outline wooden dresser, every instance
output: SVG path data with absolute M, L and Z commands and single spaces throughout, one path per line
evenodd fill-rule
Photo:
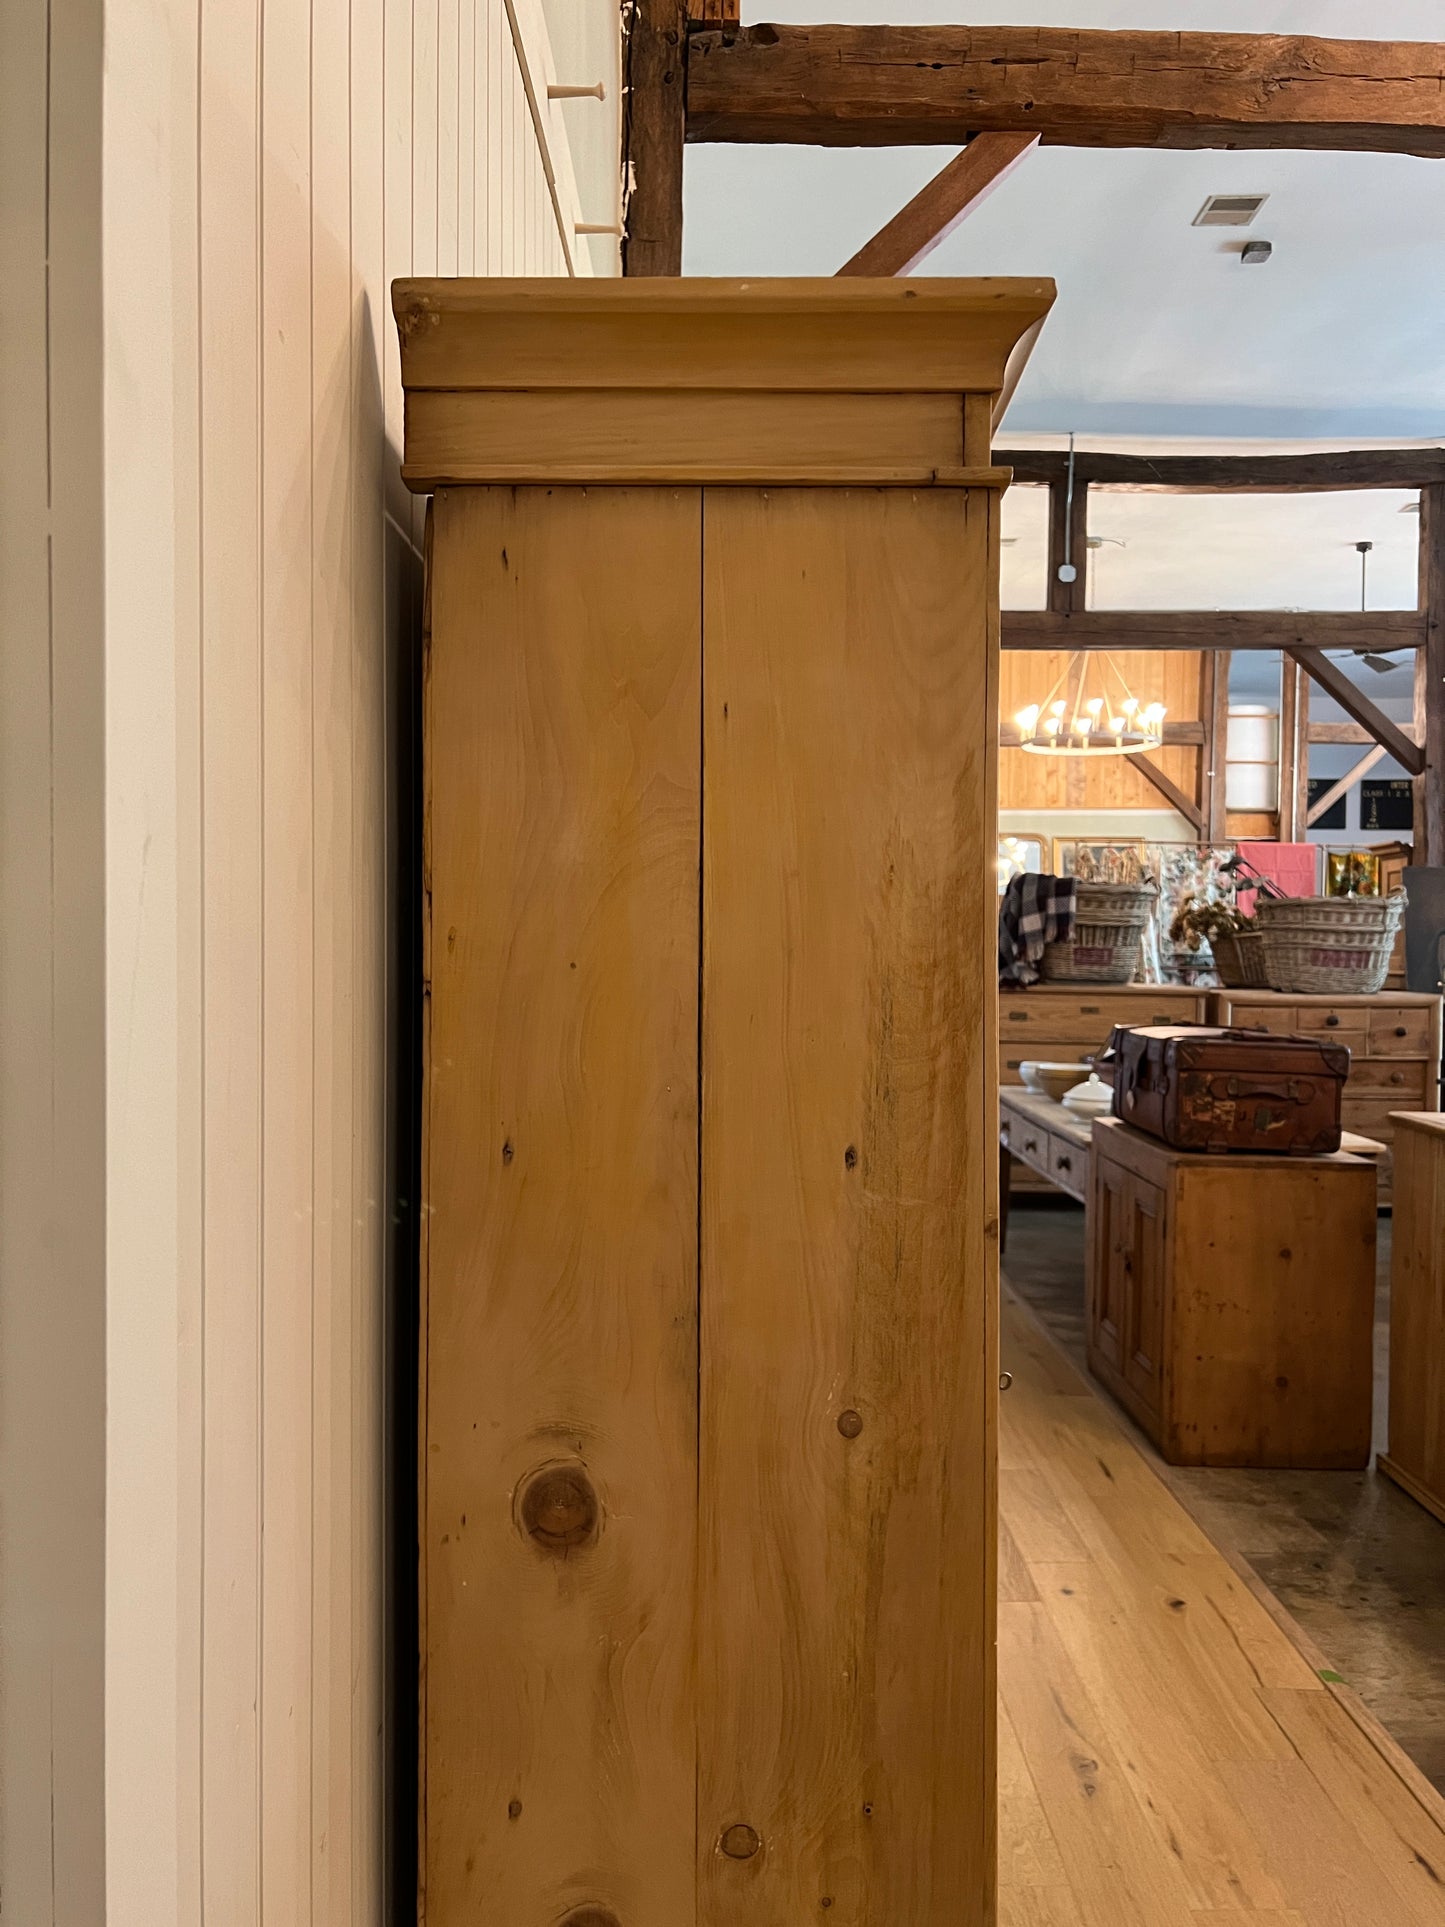
M 1445 1522 L 1445 1115 L 1396 1115 L 1396 1186 L 1392 1252 L 1388 1450 L 1378 1458 L 1379 1469 Z
M 1168 1463 L 1339 1469 L 1368 1464 L 1371 1446 L 1376 1224 L 1375 1174 L 1368 1162 L 1345 1154 L 1303 1158 L 1181 1153 L 1110 1118 L 1093 1124 L 1087 1256 L 1086 1333 L 1088 1366 L 1153 1440 Z
M 1343 1099 L 1343 1128 L 1382 1141 L 1387 1149 L 1378 1166 L 1381 1198 L 1390 1196 L 1392 1180 L 1393 1111 L 1432 1111 L 1438 1106 L 1441 1053 L 1441 1000 L 1439 996 L 1388 989 L 1374 995 L 1333 998 L 1257 990 L 1219 990 L 1211 993 L 1209 1021 L 1223 1025 L 1260 1027 L 1277 1034 L 1322 1035 L 1349 1046 L 1352 1064 Z
M 1022 991 L 1002 991 L 999 999 L 1000 1087 L 1021 1085 L 1020 1065 L 1027 1060 L 1077 1062 L 1101 1049 L 1114 1026 L 1207 1022 L 1210 992 L 1177 985 L 1071 985 L 1038 985 Z M 1015 1191 L 1048 1190 L 1050 1181 L 1024 1161 L 1014 1165 L 1012 1180 Z

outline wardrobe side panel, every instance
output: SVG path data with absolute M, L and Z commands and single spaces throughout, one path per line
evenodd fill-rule
M 581 1908 L 631 1927 L 685 1927 L 695 1919 L 693 1674 L 696 1466 L 700 501 L 697 490 L 493 489 L 445 490 L 436 498 L 427 710 L 430 1008 L 427 1078 L 427 1307 L 423 1485 L 425 1917 L 430 1927 L 552 1927 Z
M 709 490 L 704 508 L 704 909 L 699 1654 L 699 1920 L 703 1927 L 795 1927 L 803 1921 L 974 1927 L 993 1919 L 994 1404 L 991 1395 L 995 1222 L 991 972 L 996 904 L 991 790 L 995 737 L 990 500 L 979 492 L 897 489 Z

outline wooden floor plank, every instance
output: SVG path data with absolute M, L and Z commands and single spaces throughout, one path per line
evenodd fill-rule
M 1405 1784 L 1391 1773 L 1373 1744 L 1329 1695 L 1278 1691 L 1266 1694 L 1266 1702 L 1330 1801 L 1359 1833 L 1376 1865 L 1401 1897 L 1422 1909 L 1421 1918 L 1445 1922 L 1445 1829 L 1419 1805 Z
M 1084 1690 L 1041 1605 L 1003 1604 L 999 1611 L 999 1668 L 1001 1700 L 1017 1732 L 1071 1888 L 1088 1927 L 1192 1927 L 1189 1893 L 1175 1858 L 1160 1848 L 1142 1813 L 1125 1769 L 1107 1738 L 1104 1721 Z
M 1368 1849 L 1357 1826 L 1348 1821 L 1327 1796 L 1304 1759 L 1290 1762 L 1242 1762 L 1233 1769 L 1234 1783 L 1262 1847 L 1296 1907 L 1313 1927 L 1440 1927 L 1445 1908 L 1437 1896 L 1429 1911 L 1397 1893 Z
M 999 1896 L 999 1927 L 1085 1927 L 1085 1920 L 1071 1889 L 1066 1886 L 1001 1888 Z M 1237 1914 L 1233 1919 L 1233 1927 L 1246 1927 L 1246 1923 Z
M 1088 1576 L 1060 1566 L 1038 1576 L 1042 1606 L 1086 1692 L 1099 1711 L 1160 1851 L 1177 1859 L 1195 1908 L 1283 1908 L 1287 1895 L 1269 1872 L 1245 1817 L 1200 1740 L 1200 1682 L 1184 1682 L 1178 1658 L 1150 1639 L 1135 1616 L 1123 1617 L 1109 1593 L 1090 1589 Z M 1132 1664 L 1119 1664 L 1124 1653 L 1132 1653 Z
M 1445 1824 L 1410 1772 L 1396 1770 L 1388 1737 L 1353 1718 L 1348 1700 L 1323 1687 L 1315 1661 L 1168 1492 L 1101 1398 L 1085 1389 L 1034 1322 L 1005 1303 L 1002 1362 L 1015 1381 L 1000 1410 L 1006 1474 L 1001 1480 L 1004 1594 L 1000 1607 L 1000 1927 L 1423 1927 L 1445 1923 Z M 1079 1558 L 1029 1558 L 1030 1549 L 1059 1552 L 1075 1541 Z M 1020 1559 L 1036 1597 L 1021 1599 Z
M 1036 1599 L 1038 1595 L 1028 1567 L 1014 1535 L 1008 1526 L 1000 1522 L 998 1552 L 998 1595 L 1001 1600 L 1018 1601 L 1030 1601 Z
M 999 1878 L 1001 1885 L 1052 1888 L 1066 1887 L 1066 1880 L 1057 1845 L 1042 1806 L 1016 1732 L 1005 1708 L 1000 1704 L 998 1715 Z

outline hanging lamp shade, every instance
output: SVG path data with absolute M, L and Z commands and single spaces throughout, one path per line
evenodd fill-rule
M 1132 754 L 1154 749 L 1161 745 L 1166 707 L 1160 702 L 1141 703 L 1129 688 L 1113 657 L 1104 651 L 1076 651 L 1041 703 L 1028 706 L 1016 714 L 1021 747 L 1031 753 L 1070 756 Z

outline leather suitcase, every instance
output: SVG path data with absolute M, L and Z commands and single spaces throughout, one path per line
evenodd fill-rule
M 1338 1151 L 1341 1141 L 1341 1098 L 1350 1063 L 1350 1050 L 1336 1043 L 1218 1028 L 1158 1026 L 1127 1030 L 1119 1036 L 1113 1105 L 1114 1116 L 1179 1150 L 1311 1155 Z

